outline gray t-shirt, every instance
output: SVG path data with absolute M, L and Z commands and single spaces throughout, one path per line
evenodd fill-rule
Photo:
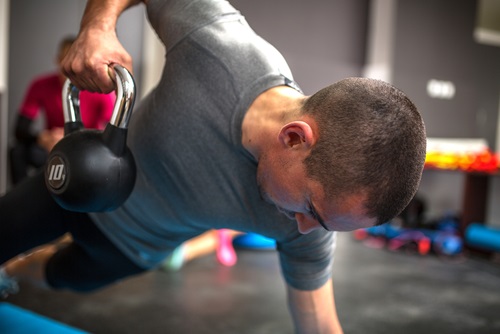
M 257 163 L 241 144 L 241 125 L 245 113 L 255 98 L 265 90 L 280 85 L 288 85 L 295 87 L 290 70 L 278 51 L 254 33 L 245 20 L 228 2 L 217 0 L 150 0 L 147 6 L 149 20 L 165 46 L 167 61 L 159 84 L 136 108 L 131 120 L 128 142 L 135 157 L 138 170 L 136 184 L 132 194 L 122 207 L 113 212 L 91 214 L 97 225 L 124 253 L 140 266 L 150 268 L 158 264 L 179 244 L 209 229 L 227 228 L 241 231 L 258 233 L 276 240 L 282 269 L 286 281 L 295 288 L 307 290 L 319 287 L 330 277 L 335 237 L 333 233 L 321 229 L 304 236 L 298 232 L 297 225 L 260 198 L 256 182 Z

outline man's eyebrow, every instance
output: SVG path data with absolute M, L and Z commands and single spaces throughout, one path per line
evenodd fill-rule
M 310 208 L 311 212 L 316 220 L 320 223 L 320 224 L 325 230 L 330 231 L 324 222 L 324 221 L 321 216 L 317 213 L 317 211 L 311 201 L 310 204 Z

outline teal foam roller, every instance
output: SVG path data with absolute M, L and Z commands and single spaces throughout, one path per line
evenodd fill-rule
M 5 334 L 85 334 L 89 334 L 84 331 L 59 322 L 9 303 L 5 302 L 0 302 L 0 333 Z
M 479 223 L 473 223 L 468 226 L 465 232 L 465 238 L 466 244 L 480 248 L 493 251 L 500 252 L 500 228 L 489 227 Z

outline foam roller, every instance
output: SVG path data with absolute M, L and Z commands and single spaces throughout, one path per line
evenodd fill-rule
M 468 245 L 473 246 L 484 249 L 493 251 L 500 252 L 500 228 L 494 228 L 486 226 L 482 224 L 477 223 L 473 223 L 468 226 L 465 233 L 465 240 Z

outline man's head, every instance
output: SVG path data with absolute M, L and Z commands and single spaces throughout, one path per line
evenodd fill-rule
M 319 227 L 329 230 L 347 231 L 383 223 L 394 217 L 402 211 L 417 191 L 425 159 L 426 141 L 424 124 L 415 106 L 401 91 L 382 81 L 363 78 L 348 78 L 323 89 L 302 101 L 300 110 L 291 113 L 291 119 L 285 118 L 279 133 L 276 147 L 267 151 L 259 160 L 258 183 L 263 197 L 292 219 L 296 220 L 300 231 L 305 234 Z
M 404 93 L 389 84 L 382 81 L 364 78 L 347 78 L 324 89 L 309 98 L 304 105 L 303 112 L 313 117 L 318 122 L 319 139 L 305 160 L 305 164 L 308 175 L 322 184 L 327 198 L 347 197 L 351 195 L 366 194 L 364 205 L 368 216 L 376 218 L 377 224 L 381 224 L 393 218 L 403 210 L 417 191 L 425 159 L 426 145 L 425 127 L 421 117 L 415 106 Z

